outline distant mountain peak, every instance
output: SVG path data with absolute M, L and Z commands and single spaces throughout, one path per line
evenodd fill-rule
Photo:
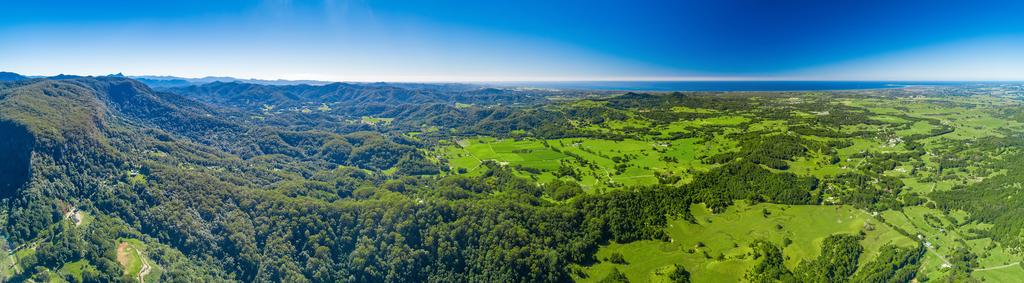
M 235 82 L 240 83 L 266 85 L 325 85 L 333 83 L 328 81 L 304 80 L 284 80 L 280 79 L 274 80 L 250 79 L 243 79 L 231 77 L 219 76 L 208 76 L 200 78 L 189 78 L 170 76 L 127 76 L 156 88 L 164 88 L 183 87 L 195 85 L 200 85 L 218 82 L 227 83 L 231 83 Z
M 16 73 L 10 72 L 4 72 L 0 71 L 0 82 L 9 81 L 16 81 L 25 80 L 29 79 L 29 78 Z

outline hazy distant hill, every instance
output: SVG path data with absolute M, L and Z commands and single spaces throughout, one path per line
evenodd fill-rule
M 154 88 L 162 88 L 181 87 L 193 85 L 199 85 L 217 82 L 232 82 L 247 83 L 267 85 L 297 85 L 301 84 L 314 85 L 323 85 L 331 83 L 327 81 L 305 80 L 271 80 L 249 79 L 244 79 L 229 77 L 215 77 L 211 76 L 200 78 L 187 78 L 171 76 L 127 76 L 146 84 Z
M 15 81 L 29 79 L 29 78 L 16 73 L 10 72 L 0 72 L 0 81 Z
M 289 107 L 319 106 L 323 104 L 336 108 L 354 107 L 363 108 L 371 107 L 390 108 L 408 104 L 418 105 L 433 104 L 446 104 L 454 107 L 455 103 L 497 105 L 531 104 L 543 101 L 552 93 L 537 91 L 520 91 L 459 84 L 443 85 L 399 84 L 377 83 L 369 84 L 333 83 L 319 86 L 309 85 L 268 85 L 234 82 L 216 82 L 208 84 L 166 89 L 168 91 L 178 93 L 196 100 L 224 107 L 241 108 L 252 110 L 270 107 L 281 109 Z

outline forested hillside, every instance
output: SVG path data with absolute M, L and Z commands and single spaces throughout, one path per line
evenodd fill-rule
M 114 281 L 463 282 L 667 281 L 682 282 L 904 282 L 929 279 L 959 281 L 1022 275 L 1019 232 L 1024 225 L 1012 204 L 1019 196 L 1022 117 L 1020 95 L 961 87 L 834 92 L 696 93 L 599 93 L 419 84 L 345 84 L 273 86 L 232 82 L 159 89 L 125 77 L 62 77 L 0 81 L 0 248 L 7 253 L 0 263 L 0 280 L 92 282 Z M 983 273 L 998 266 L 1003 275 Z

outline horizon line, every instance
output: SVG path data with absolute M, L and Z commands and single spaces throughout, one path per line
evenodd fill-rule
M 159 80 L 171 80 L 176 79 L 195 80 L 229 78 L 235 80 L 293 82 L 355 83 L 460 83 L 464 84 L 509 83 L 553 83 L 576 82 L 890 82 L 894 83 L 909 82 L 982 83 L 1011 83 L 1024 82 L 1024 78 L 1014 79 L 977 79 L 973 78 L 955 79 L 914 78 L 904 79 L 837 78 L 787 77 L 757 76 L 649 76 L 627 77 L 512 77 L 508 78 L 486 77 L 469 78 L 421 77 L 414 76 L 373 79 L 368 77 L 348 79 L 310 78 L 295 77 L 290 79 L 286 76 L 273 78 L 249 76 L 219 75 L 186 76 L 170 75 L 128 75 L 121 73 L 117 73 L 101 75 L 93 74 L 80 75 L 60 73 L 53 75 L 28 75 L 12 72 L 29 78 L 44 78 L 64 75 L 90 77 L 103 77 L 120 75 L 129 78 L 145 78 Z

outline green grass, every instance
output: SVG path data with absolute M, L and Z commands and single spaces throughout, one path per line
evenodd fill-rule
M 694 108 L 683 106 L 676 106 L 671 109 L 674 111 L 684 113 L 688 113 L 709 114 L 715 113 L 719 112 L 717 110 L 701 108 Z
M 361 122 L 367 124 L 389 124 L 395 119 L 393 118 L 384 118 L 376 117 L 364 116 L 361 118 Z
M 13 257 L 8 255 L 5 251 L 0 256 L 0 278 L 7 278 L 14 275 L 16 270 L 12 266 L 15 262 Z
M 88 269 L 96 269 L 90 265 L 88 261 L 84 260 L 80 260 L 75 262 L 65 263 L 58 271 L 59 274 L 66 274 L 70 275 L 75 278 L 79 282 L 81 282 L 83 270 Z
M 81 216 L 81 223 L 78 225 L 81 227 L 86 227 L 90 225 L 95 219 L 93 218 L 96 218 L 89 213 L 84 211 L 79 211 L 79 212 Z
M 140 272 L 142 265 L 141 257 L 139 255 L 139 250 L 135 244 L 129 243 L 127 247 L 123 251 L 127 260 L 121 261 L 122 266 L 126 275 L 132 276 L 136 276 Z
M 797 160 L 789 163 L 790 167 L 787 171 L 799 174 L 813 176 L 821 178 L 838 175 L 847 172 L 852 172 L 855 170 L 848 166 L 829 164 L 829 155 L 812 154 L 811 156 L 798 158 Z
M 23 259 L 33 256 L 36 252 L 34 248 L 30 246 L 26 246 L 26 247 L 16 251 L 12 254 L 3 253 L 0 257 L 0 281 L 5 278 L 9 278 L 13 276 L 21 273 L 27 270 L 31 270 L 32 266 L 24 266 Z
M 1018 263 L 1018 265 L 1005 268 L 989 270 L 977 271 L 972 272 L 972 277 L 980 279 L 987 283 L 991 283 L 995 282 L 1000 283 L 1012 283 L 1021 282 L 1021 278 L 1024 278 L 1024 269 Z
M 523 176 L 535 178 L 543 183 L 556 177 L 551 173 L 558 169 L 562 161 L 573 163 L 575 159 L 570 154 L 579 156 L 596 167 L 576 167 L 582 174 L 580 183 L 587 188 L 604 187 L 611 183 L 625 185 L 648 185 L 658 183 L 655 172 L 668 172 L 683 177 L 684 182 L 690 176 L 686 169 L 709 170 L 713 165 L 702 164 L 699 157 L 719 153 L 722 147 L 700 145 L 695 138 L 661 142 L 634 140 L 617 141 L 596 139 L 561 139 L 544 141 L 535 139 L 517 140 L 482 137 L 478 138 L 460 140 L 457 145 L 445 146 L 435 150 L 436 154 L 444 157 L 452 169 L 465 168 L 470 174 L 479 169 L 482 161 L 491 160 L 505 165 L 526 167 L 544 171 L 539 174 L 519 172 Z M 630 157 L 629 161 L 623 162 L 629 166 L 620 174 L 615 168 L 617 164 L 614 159 Z M 663 157 L 675 158 L 676 162 L 664 161 Z
M 651 241 L 641 241 L 625 244 L 612 243 L 599 249 L 597 257 L 601 262 L 584 268 L 589 276 L 580 280 L 591 283 L 604 277 L 614 268 L 621 270 L 634 282 L 664 281 L 673 264 L 683 264 L 692 274 L 693 282 L 737 282 L 755 262 L 749 254 L 751 250 L 748 246 L 754 239 L 766 239 L 782 247 L 783 237 L 792 240 L 792 244 L 783 248 L 787 266 L 793 268 L 801 261 L 818 256 L 821 242 L 829 235 L 839 233 L 858 233 L 864 229 L 867 235 L 861 244 L 865 246 L 865 252 L 861 259 L 862 263 L 874 258 L 881 246 L 889 243 L 901 246 L 914 246 L 915 242 L 876 220 L 865 212 L 846 206 L 785 205 L 767 204 L 747 205 L 741 202 L 720 214 L 712 214 L 702 205 L 694 205 L 691 209 L 697 220 L 696 224 L 681 220 L 672 220 L 667 229 L 671 242 Z M 629 264 L 623 265 L 613 264 L 605 260 L 613 252 L 621 253 Z M 870 224 L 875 228 L 869 231 L 865 229 L 865 222 Z M 766 209 L 771 213 L 766 218 L 762 213 L 762 209 Z M 716 260 L 717 254 L 724 254 L 724 260 Z M 697 248 L 697 242 L 703 243 L 703 247 Z M 705 258 L 704 252 L 708 253 L 712 258 Z M 777 229 L 775 225 L 781 225 L 783 229 Z
M 125 273 L 123 274 L 135 279 L 142 270 L 143 264 L 143 260 L 150 265 L 150 272 L 146 275 L 145 280 L 148 282 L 157 282 L 162 271 L 162 269 L 156 265 L 154 261 L 146 256 L 146 244 L 137 239 L 122 238 L 117 240 L 117 245 L 119 246 L 123 243 L 127 245 L 124 250 L 125 254 L 119 254 L 119 263 L 123 266 Z
M 25 257 L 35 256 L 35 252 L 36 252 L 35 248 L 29 247 L 16 251 L 14 255 L 17 260 L 18 263 L 21 270 L 25 270 L 29 268 L 31 268 L 31 266 L 23 266 L 22 263 L 22 259 L 27 258 Z
M 922 271 L 932 278 L 938 278 L 946 274 L 942 267 L 943 262 L 939 256 L 949 258 L 955 249 L 962 246 L 961 241 L 966 242 L 966 247 L 979 257 L 978 261 L 981 268 L 995 267 L 1020 261 L 1019 257 L 1012 254 L 1001 245 L 997 244 L 990 250 L 991 238 L 984 238 L 967 240 L 965 232 L 969 227 L 984 229 L 991 228 L 989 224 L 971 224 L 960 227 L 955 227 L 955 223 L 951 222 L 943 215 L 942 211 L 919 206 L 905 208 L 903 211 L 886 211 L 881 213 L 888 224 L 898 227 L 914 235 L 920 235 L 925 240 L 932 244 L 937 255 L 929 252 L 923 262 Z M 962 211 L 953 213 L 953 218 L 965 219 L 966 215 Z M 1003 273 L 993 270 L 978 274 L 986 274 L 990 272 L 997 275 Z M 938 221 L 928 219 L 926 218 L 938 219 Z
M 990 229 L 990 224 L 966 222 L 971 216 L 962 211 L 945 212 L 923 206 L 908 207 L 899 211 L 880 211 L 884 224 L 866 212 L 844 206 L 786 206 L 766 204 L 751 206 L 740 204 L 721 214 L 710 215 L 702 208 L 694 208 L 698 224 L 675 220 L 667 230 L 674 242 L 644 241 L 623 244 L 613 243 L 601 248 L 597 256 L 600 261 L 614 252 L 622 253 L 630 264 L 618 266 L 604 261 L 584 267 L 588 277 L 582 281 L 598 281 L 615 266 L 634 281 L 662 281 L 675 263 L 684 264 L 698 282 L 736 282 L 753 262 L 744 256 L 751 252 L 746 246 L 752 239 L 763 238 L 781 245 L 783 237 L 794 242 L 785 248 L 786 265 L 792 268 L 801 260 L 816 257 L 821 240 L 833 233 L 858 233 L 867 222 L 874 228 L 861 243 L 866 247 L 861 264 L 877 255 L 877 250 L 886 243 L 908 246 L 916 245 L 917 235 L 934 246 L 924 257 L 921 272 L 934 280 L 943 276 L 942 257 L 949 257 L 956 247 L 965 246 L 978 256 L 980 268 L 996 267 L 1021 260 L 1020 255 L 988 238 L 969 237 L 969 228 Z M 589 193 L 601 193 L 612 187 L 657 184 L 655 173 L 670 173 L 682 178 L 677 184 L 689 182 L 694 172 L 710 170 L 716 165 L 700 162 L 705 157 L 738 150 L 738 143 L 731 135 L 754 132 L 791 133 L 791 128 L 798 125 L 815 126 L 805 120 L 777 120 L 760 118 L 755 111 L 738 110 L 730 112 L 675 105 L 672 111 L 688 114 L 678 121 L 658 122 L 646 119 L 642 112 L 612 109 L 620 118 L 606 120 L 599 124 L 588 124 L 584 121 L 569 121 L 587 131 L 617 134 L 628 128 L 650 129 L 650 135 L 631 136 L 624 140 L 573 138 L 545 140 L 527 138 L 519 140 L 482 137 L 464 139 L 433 149 L 432 153 L 443 157 L 452 168 L 464 168 L 471 174 L 479 174 L 481 161 L 490 160 L 513 167 L 532 169 L 514 172 L 542 184 L 557 178 L 552 174 L 563 160 L 581 172 L 580 182 Z M 799 175 L 825 178 L 848 172 L 859 172 L 866 168 L 867 158 L 853 156 L 863 153 L 910 153 L 904 146 L 910 136 L 928 134 L 940 127 L 921 118 L 954 127 L 954 132 L 918 140 L 929 154 L 882 173 L 904 181 L 903 194 L 914 192 L 925 198 L 934 191 L 947 191 L 958 185 L 975 183 L 995 174 L 1010 174 L 1004 171 L 982 171 L 984 164 L 971 164 L 962 169 L 938 171 L 938 154 L 960 145 L 973 143 L 1014 131 L 1024 131 L 1024 123 L 999 117 L 998 107 L 1020 104 L 1003 98 L 975 97 L 886 98 L 844 97 L 829 98 L 833 103 L 860 108 L 871 113 L 870 119 L 881 122 L 845 125 L 832 130 L 843 132 L 862 132 L 866 135 L 849 138 L 806 136 L 801 138 L 823 142 L 842 140 L 853 142 L 851 146 L 836 150 L 841 161 L 832 165 L 828 154 L 813 152 L 789 162 L 789 169 L 781 170 Z M 974 272 L 976 277 L 991 282 L 1012 282 L 1017 278 L 1024 278 L 1024 269 L 1014 267 Z M 605 107 L 607 102 L 582 100 L 568 103 L 564 107 Z M 792 110 L 790 114 L 797 119 L 809 119 L 826 114 L 822 112 Z M 630 156 L 625 171 L 616 172 L 616 160 Z M 681 133 L 701 137 L 663 140 Z M 705 247 L 689 254 L 696 241 L 704 242 Z M 572 156 L 578 156 L 593 166 L 580 166 Z M 773 213 L 767 219 L 761 215 L 762 207 Z M 952 152 L 959 155 L 987 154 L 983 152 Z M 892 227 L 897 227 L 912 235 L 910 239 Z M 679 162 L 666 162 L 665 157 L 675 158 Z M 706 250 L 712 259 L 703 258 Z M 713 259 L 724 254 L 725 260 Z

